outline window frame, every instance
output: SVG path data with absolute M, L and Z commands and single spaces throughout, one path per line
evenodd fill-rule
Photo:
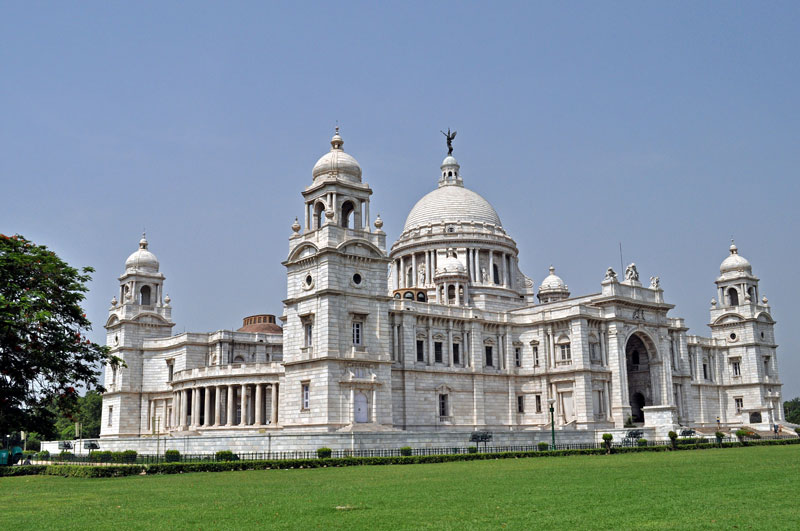
M 519 394 L 521 395 L 517 395 L 517 413 L 520 414 L 524 414 L 525 412 L 525 395 Z
M 421 363 L 425 363 L 425 340 L 417 339 L 416 342 L 416 362 Z
M 301 384 L 301 411 L 310 411 L 310 381 L 302 381 Z
M 484 359 L 486 367 L 494 367 L 493 345 L 484 345 L 484 349 L 485 359 Z
M 434 363 L 443 363 L 443 341 L 434 341 Z

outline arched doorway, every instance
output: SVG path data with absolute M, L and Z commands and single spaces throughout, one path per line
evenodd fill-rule
M 354 402 L 354 417 L 356 423 L 364 423 L 368 422 L 368 417 L 367 398 L 365 394 L 361 392 L 357 392 L 355 396 Z
M 651 373 L 651 362 L 655 353 L 655 348 L 649 338 L 635 332 L 628 340 L 626 346 L 626 363 L 629 401 L 631 408 L 631 416 L 634 422 L 640 423 L 645 422 L 643 408 L 654 404 Z

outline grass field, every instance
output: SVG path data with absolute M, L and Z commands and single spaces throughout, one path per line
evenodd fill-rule
M 797 489 L 800 485 L 800 446 L 774 446 L 715 450 L 461 462 L 439 464 L 208 473 L 104 479 L 81 479 L 40 476 L 0 478 L 0 529 L 220 529 L 277 527 L 282 528 L 481 528 L 550 529 L 597 528 L 630 529 L 651 528 L 800 529 Z

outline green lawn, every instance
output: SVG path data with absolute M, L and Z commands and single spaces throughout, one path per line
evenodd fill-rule
M 496 460 L 417 465 L 208 473 L 104 479 L 81 479 L 40 476 L 0 478 L 0 529 L 201 529 L 274 527 L 297 528 L 546 528 L 550 529 L 597 528 L 750 528 L 755 529 L 800 528 L 797 490 L 800 485 L 800 445 L 713 450 Z

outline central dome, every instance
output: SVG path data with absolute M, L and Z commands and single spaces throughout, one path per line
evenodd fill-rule
M 429 224 L 453 222 L 478 223 L 486 223 L 500 227 L 502 226 L 499 216 L 495 210 L 488 201 L 478 194 L 462 186 L 441 186 L 422 197 L 411 210 L 404 225 L 404 231 Z

